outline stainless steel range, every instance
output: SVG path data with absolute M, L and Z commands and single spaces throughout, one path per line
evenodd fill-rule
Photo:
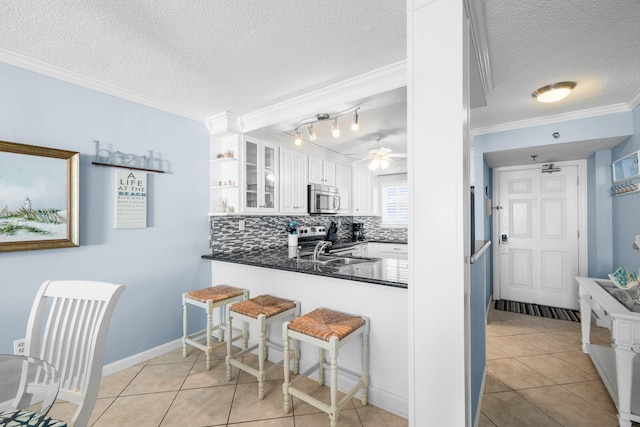
M 311 252 L 312 253 L 318 243 L 326 241 L 326 236 L 327 232 L 326 227 L 322 226 L 298 226 L 298 244 L 300 248 L 303 253 Z

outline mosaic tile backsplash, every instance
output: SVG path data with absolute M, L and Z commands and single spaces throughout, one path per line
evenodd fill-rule
M 281 216 L 248 216 L 236 215 L 231 216 L 210 217 L 210 246 L 213 252 L 222 252 L 226 253 L 247 251 L 264 248 L 272 248 L 283 247 L 287 245 L 288 234 L 285 226 L 292 220 L 303 226 L 321 225 L 328 228 L 331 222 L 340 222 L 338 229 L 338 238 L 340 242 L 348 242 L 352 240 L 352 222 L 363 222 L 365 240 L 407 241 L 407 228 L 382 228 L 380 217 L 355 217 L 330 215 L 296 216 L 287 215 Z M 240 220 L 245 220 L 245 229 L 240 232 L 239 227 Z

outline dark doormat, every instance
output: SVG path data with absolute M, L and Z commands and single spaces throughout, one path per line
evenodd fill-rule
M 575 310 L 545 306 L 536 304 L 517 302 L 505 300 L 496 300 L 495 303 L 494 308 L 498 310 L 518 313 L 538 316 L 563 320 L 580 322 L 580 315 L 579 311 Z

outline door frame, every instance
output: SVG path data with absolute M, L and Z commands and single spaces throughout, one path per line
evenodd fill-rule
M 586 159 L 578 160 L 553 162 L 554 167 L 571 166 L 577 166 L 578 184 L 577 202 L 579 239 L 578 240 L 578 276 L 588 276 L 588 242 L 587 219 L 587 163 Z M 501 267 L 500 262 L 499 227 L 499 215 L 493 215 L 496 211 L 496 207 L 500 205 L 500 184 L 499 173 L 502 172 L 535 169 L 541 169 L 544 163 L 535 163 L 537 164 L 500 167 L 493 168 L 492 173 L 493 186 L 492 219 L 492 226 L 493 252 L 493 300 L 501 299 L 500 278 Z

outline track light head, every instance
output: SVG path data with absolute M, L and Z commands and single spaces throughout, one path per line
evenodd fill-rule
M 357 110 L 353 112 L 354 113 L 351 125 L 351 130 L 353 131 L 355 131 L 359 130 L 359 118 Z
M 332 126 L 332 136 L 335 137 L 339 137 L 340 135 L 340 130 L 338 124 L 337 119 L 338 118 L 334 119 L 334 122 Z
M 313 128 L 313 124 L 310 124 L 308 128 L 308 134 L 310 141 L 313 141 L 317 139 L 317 137 L 315 133 Z

